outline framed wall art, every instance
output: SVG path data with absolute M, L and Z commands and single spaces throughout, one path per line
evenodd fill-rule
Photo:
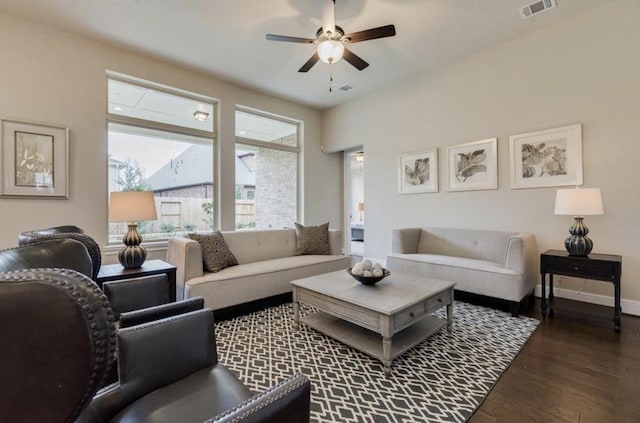
M 437 149 L 431 149 L 418 152 L 402 154 L 400 157 L 399 182 L 399 190 L 400 194 L 408 194 L 421 193 L 438 192 L 438 158 Z
M 577 185 L 581 185 L 583 180 L 582 157 L 582 139 L 581 124 L 510 136 L 509 140 L 511 184 L 512 189 Z
M 69 153 L 68 140 L 68 128 L 47 124 L 6 119 L 0 119 L 0 195 L 8 197 L 43 197 L 68 198 L 69 187 L 68 170 L 68 157 Z
M 448 162 L 448 176 L 449 182 L 448 191 L 461 191 L 478 190 L 497 189 L 498 185 L 497 172 L 497 137 L 458 145 L 447 148 Z

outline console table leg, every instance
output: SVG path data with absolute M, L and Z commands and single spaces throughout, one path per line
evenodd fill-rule
M 548 296 L 549 316 L 553 318 L 554 310 L 554 304 L 553 279 L 553 273 L 549 274 L 549 292 Z
M 543 319 L 546 317 L 547 304 L 546 303 L 546 274 L 542 273 L 541 276 L 541 311 Z
M 447 331 L 451 333 L 453 321 L 453 306 L 451 303 L 446 306 L 447 320 Z
M 614 329 L 616 333 L 620 333 L 621 327 L 621 301 L 620 284 L 619 280 L 614 283 L 614 291 L 615 291 L 614 295 L 615 299 L 614 320 Z

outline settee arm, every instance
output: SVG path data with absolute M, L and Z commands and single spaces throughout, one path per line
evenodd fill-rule
M 297 423 L 308 423 L 310 419 L 310 381 L 306 376 L 297 373 L 262 393 L 255 395 L 246 401 L 206 422 L 207 423 L 229 423 L 233 422 L 254 423 L 276 423 L 280 422 Z
M 343 254 L 343 242 L 342 231 L 335 229 L 329 229 L 329 237 L 330 255 L 339 255 Z
M 392 230 L 392 252 L 400 254 L 414 254 L 418 252 L 418 246 L 422 229 L 420 228 L 404 228 L 400 229 Z
M 530 233 L 519 233 L 513 235 L 508 238 L 505 256 L 505 266 L 506 268 L 523 274 L 527 284 L 527 286 L 534 287 L 537 282 L 538 273 L 537 266 L 538 268 L 537 245 L 536 240 L 534 235 Z
M 204 276 L 203 267 L 202 250 L 200 245 L 197 241 L 183 237 L 169 238 L 166 258 L 168 262 L 176 267 L 176 301 L 184 299 L 185 283 L 189 280 L 194 278 Z

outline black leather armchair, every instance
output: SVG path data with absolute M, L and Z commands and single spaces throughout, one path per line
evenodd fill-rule
M 92 271 L 91 278 L 95 281 L 101 266 L 102 261 L 100 248 L 94 239 L 89 236 L 79 227 L 71 225 L 61 226 L 24 232 L 19 234 L 19 246 L 29 245 L 47 240 L 58 239 L 74 239 L 84 244 L 91 258 L 92 266 Z
M 19 246 L 36 245 L 45 241 L 71 239 L 80 242 L 85 246 L 90 258 L 91 270 L 89 275 L 103 290 L 107 296 L 117 321 L 121 313 L 144 308 L 151 307 L 171 301 L 171 294 L 169 290 L 169 284 L 166 275 L 158 275 L 100 283 L 97 278 L 102 262 L 101 251 L 97 243 L 80 228 L 73 225 L 64 225 L 55 227 L 24 232 L 19 235 Z M 42 265 L 28 267 L 48 267 Z M 69 267 L 60 265 L 54 267 Z
M 98 393 L 79 419 L 77 423 L 142 423 L 261 422 L 308 422 L 310 409 L 310 381 L 304 376 L 297 373 L 265 392 L 255 395 L 244 386 L 231 371 L 218 362 L 213 325 L 213 312 L 209 309 L 204 309 L 119 330 L 117 335 L 118 341 L 119 383 L 106 388 Z
M 105 296 L 95 283 L 85 275 L 69 269 L 30 269 L 10 272 L 0 272 L 0 338 L 2 342 L 0 349 L 0 384 L 3 388 L 0 397 L 0 422 L 73 422 L 102 385 L 112 363 L 116 344 L 112 313 Z M 10 256 L 18 256 L 24 251 L 26 259 L 34 253 L 30 247 L 0 252 L 0 262 L 6 270 Z M 77 243 L 73 239 L 64 242 Z M 86 255 L 86 249 L 78 243 Z

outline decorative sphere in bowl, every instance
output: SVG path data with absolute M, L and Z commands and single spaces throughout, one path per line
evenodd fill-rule
M 383 275 L 379 276 L 372 276 L 354 275 L 352 272 L 352 268 L 348 268 L 346 271 L 355 279 L 365 285 L 372 285 L 380 281 L 391 274 L 387 269 L 382 268 Z

